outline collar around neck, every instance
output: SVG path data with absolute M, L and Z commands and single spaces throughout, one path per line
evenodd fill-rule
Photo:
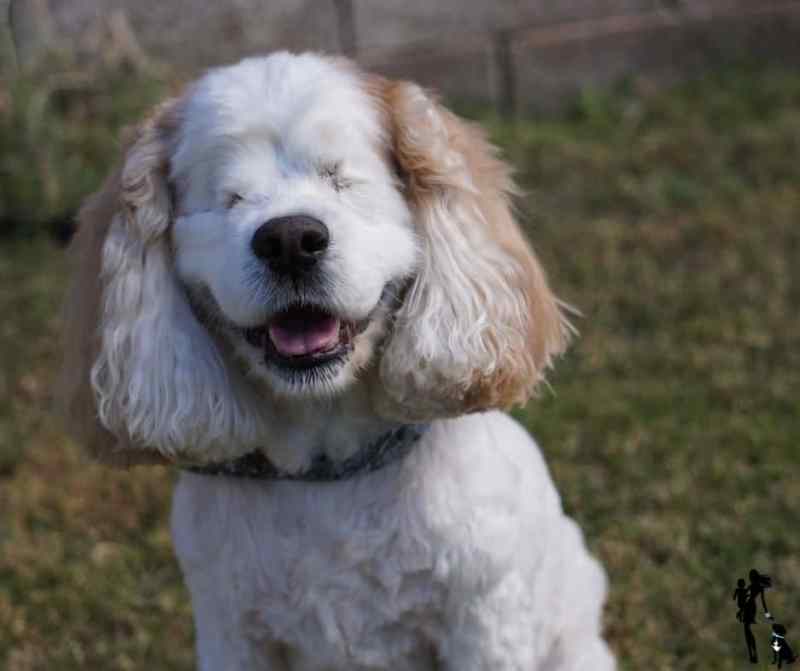
M 324 454 L 317 456 L 306 470 L 296 473 L 285 472 L 274 466 L 261 451 L 255 450 L 241 457 L 232 460 L 200 465 L 181 466 L 184 470 L 203 475 L 236 477 L 266 480 L 285 480 L 319 482 L 327 482 L 343 480 L 379 470 L 385 466 L 406 456 L 429 428 L 430 424 L 406 424 L 382 434 L 362 447 L 349 458 L 336 462 Z

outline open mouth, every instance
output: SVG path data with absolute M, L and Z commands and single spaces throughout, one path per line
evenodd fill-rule
M 351 351 L 353 338 L 366 328 L 368 320 L 359 323 L 344 321 L 322 308 L 314 306 L 293 306 L 277 314 L 265 325 L 243 330 L 244 337 L 251 345 L 262 350 L 266 362 L 273 362 L 285 367 L 296 369 L 307 369 L 330 363 L 341 359 Z

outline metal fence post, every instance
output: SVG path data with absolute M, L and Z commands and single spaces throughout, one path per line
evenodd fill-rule
M 338 31 L 339 37 L 339 45 L 342 53 L 352 58 L 356 57 L 357 45 L 353 0 L 333 0 L 337 18 Z
M 0 77 L 10 77 L 17 73 L 17 66 L 16 47 L 12 30 L 11 21 L 11 0 L 0 0 Z
M 510 30 L 497 30 L 492 35 L 492 69 L 493 91 L 494 103 L 497 111 L 502 117 L 513 118 L 517 111 L 516 77 L 512 46 L 512 35 Z

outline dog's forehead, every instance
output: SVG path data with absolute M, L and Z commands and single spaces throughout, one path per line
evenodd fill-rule
M 285 151 L 352 151 L 361 145 L 373 144 L 383 135 L 377 108 L 357 72 L 330 59 L 310 54 L 296 55 L 281 53 L 264 58 L 247 59 L 236 65 L 212 70 L 192 87 L 186 105 L 175 157 L 181 162 L 182 154 L 197 157 L 197 151 L 222 143 L 235 144 L 243 140 L 265 140 Z

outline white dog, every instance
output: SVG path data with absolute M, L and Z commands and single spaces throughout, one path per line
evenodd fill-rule
M 575 524 L 565 516 L 541 455 L 526 431 L 497 409 L 525 401 L 567 339 L 568 326 L 533 254 L 511 216 L 509 172 L 478 129 L 451 114 L 417 86 L 365 74 L 348 62 L 319 56 L 280 53 L 213 70 L 154 113 L 131 140 L 121 167 L 84 207 L 75 244 L 78 264 L 67 312 L 66 401 L 80 438 L 101 458 L 121 464 L 164 461 L 184 468 L 175 494 L 172 524 L 174 542 L 191 594 L 196 619 L 198 663 L 203 670 L 339 671 L 376 670 L 518 671 L 615 668 L 599 629 L 606 582 Z

